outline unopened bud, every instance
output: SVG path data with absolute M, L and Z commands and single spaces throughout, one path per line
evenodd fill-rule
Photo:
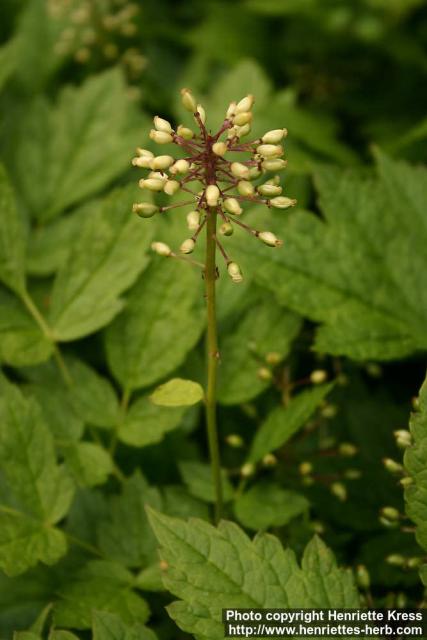
M 268 246 L 273 247 L 277 247 L 282 245 L 284 241 L 282 241 L 275 236 L 276 235 L 269 231 L 262 231 L 264 232 L 259 232 L 257 236 L 262 242 Z
M 262 137 L 262 142 L 266 144 L 276 144 L 280 142 L 283 138 L 287 136 L 287 130 L 285 129 L 274 129 L 276 130 L 271 130 L 265 133 Z
M 152 157 L 151 157 L 144 155 L 142 156 L 138 156 L 133 158 L 132 161 L 132 165 L 137 167 L 144 168 L 149 168 L 151 167 Z
M 197 108 L 197 103 L 192 93 L 189 89 L 185 88 L 181 89 L 181 95 L 182 103 L 185 109 L 193 113 L 195 113 Z
M 396 607 L 400 609 L 402 609 L 406 608 L 408 604 L 408 600 L 407 596 L 403 592 L 399 592 L 396 597 Z
M 162 256 L 166 257 L 171 255 L 172 253 L 170 247 L 166 244 L 162 242 L 153 242 L 151 245 L 152 250 L 159 255 Z
M 250 94 L 248 94 L 236 104 L 234 102 L 234 113 L 238 113 L 237 114 L 250 111 L 251 110 L 255 100 L 254 96 Z
M 353 480 L 361 479 L 362 473 L 359 469 L 346 469 L 344 473 L 344 476 L 346 479 Z
M 253 196 L 255 192 L 255 187 L 248 181 L 240 180 L 237 185 L 237 189 L 240 195 L 245 196 Z
M 233 123 L 238 126 L 243 126 L 251 122 L 253 117 L 253 116 L 252 112 L 248 111 L 249 112 L 242 112 L 235 115 L 233 119 Z
M 160 131 L 153 129 L 150 132 L 150 138 L 155 142 L 158 144 L 166 144 L 171 143 L 173 139 L 171 134 L 167 132 L 163 131 Z
M 267 352 L 265 359 L 266 363 L 272 366 L 276 366 L 280 363 L 282 359 L 282 355 L 280 353 L 276 352 L 269 352 L 268 354 Z
M 177 135 L 181 137 L 186 140 L 191 140 L 194 136 L 194 132 L 189 128 L 182 125 L 179 125 L 177 129 Z
M 327 379 L 328 375 L 326 371 L 321 369 L 319 369 L 311 372 L 310 377 L 310 382 L 313 384 L 320 384 L 324 383 Z
M 186 218 L 188 227 L 191 230 L 197 230 L 200 224 L 200 213 L 197 211 L 192 211 L 188 213 Z
M 237 105 L 236 102 L 231 102 L 227 110 L 226 115 L 226 119 L 230 119 L 234 116 Z
M 413 484 L 414 482 L 413 478 L 408 476 L 403 478 L 402 477 L 399 481 L 399 484 L 404 488 L 406 488 Z
M 282 196 L 281 196 L 270 199 L 270 204 L 275 208 L 284 209 L 295 206 L 297 200 Z
M 226 198 L 223 202 L 223 206 L 225 210 L 231 214 L 236 215 L 241 215 L 242 211 L 242 209 L 237 199 L 235 198 Z
M 265 467 L 272 467 L 276 465 L 277 465 L 277 459 L 275 455 L 271 453 L 268 453 L 263 457 L 262 461 L 262 465 Z
M 162 155 L 156 157 L 152 159 L 150 165 L 151 169 L 156 170 L 164 170 L 168 168 L 174 163 L 174 159 L 172 156 L 166 155 Z
M 249 176 L 249 170 L 247 166 L 241 163 L 237 162 L 233 162 L 230 167 L 231 171 L 231 172 L 235 177 L 240 178 L 247 179 Z
M 147 189 L 151 191 L 161 191 L 163 188 L 165 181 L 157 178 L 149 178 L 147 179 L 141 179 L 139 182 L 139 186 L 144 189 Z
M 287 166 L 287 162 L 280 158 L 276 158 L 278 159 L 272 159 L 264 160 L 261 165 L 263 170 L 266 171 L 278 171 L 282 170 Z
M 400 515 L 398 510 L 394 507 L 386 506 L 387 507 L 383 507 L 380 511 L 380 515 L 384 518 L 390 521 L 397 521 L 400 519 Z
M 347 500 L 347 490 L 344 484 L 340 482 L 335 482 L 330 485 L 330 489 L 331 493 L 341 501 L 344 502 Z
M 243 438 L 240 435 L 236 434 L 229 434 L 225 439 L 227 444 L 232 447 L 235 448 L 241 448 L 244 444 Z
M 391 554 L 387 556 L 386 561 L 389 564 L 393 566 L 404 566 L 406 562 L 405 558 L 402 555 L 398 554 Z
M 257 372 L 257 374 L 258 378 L 264 381 L 269 381 L 273 378 L 272 373 L 270 369 L 266 367 L 260 367 Z
M 281 195 L 282 189 L 280 186 L 275 185 L 266 183 L 257 187 L 257 191 L 262 195 L 270 197 L 277 196 Z
M 255 465 L 251 463 L 246 463 L 241 467 L 240 471 L 240 475 L 243 477 L 248 477 L 252 476 L 255 472 Z
M 331 419 L 335 417 L 337 415 L 338 411 L 338 410 L 337 406 L 329 403 L 326 403 L 325 405 L 321 407 L 321 411 L 320 412 L 322 417 L 327 419 Z
M 171 166 L 170 171 L 173 174 L 179 173 L 184 174 L 188 172 L 190 167 L 190 163 L 187 160 L 183 159 L 179 159 Z
M 299 464 L 299 472 L 301 476 L 306 476 L 311 474 L 313 470 L 313 466 L 311 462 L 306 461 Z
M 209 185 L 206 189 L 205 196 L 206 194 L 206 199 L 208 206 L 214 207 L 217 206 L 219 200 L 220 194 L 219 188 L 215 185 Z
M 365 565 L 358 565 L 356 568 L 356 579 L 359 587 L 367 591 L 370 587 L 370 575 Z
M 419 557 L 410 557 L 412 558 L 408 558 L 406 564 L 409 569 L 416 569 L 422 566 L 424 562 L 423 558 Z
M 212 150 L 216 155 L 220 156 L 224 156 L 228 149 L 227 144 L 223 142 L 217 142 L 212 145 Z
M 276 158 L 283 155 L 283 149 L 281 145 L 263 144 L 258 146 L 256 150 L 258 154 L 265 158 Z
M 138 147 L 136 150 L 137 155 L 141 157 L 147 156 L 146 157 L 152 158 L 154 157 L 154 153 L 148 150 L 141 148 Z
M 172 133 L 173 130 L 171 124 L 166 120 L 158 116 L 155 116 L 153 120 L 155 129 L 161 132 Z
M 190 239 L 186 239 L 181 245 L 180 248 L 180 252 L 186 254 L 192 253 L 194 249 L 195 245 L 195 241 L 193 239 L 189 238 Z
M 203 123 L 201 124 L 205 124 L 206 120 L 206 115 L 205 110 L 201 104 L 197 105 L 196 113 L 200 114 L 199 115 L 200 121 Z
M 242 126 L 236 126 L 235 129 L 237 137 L 240 138 L 246 136 L 251 130 L 251 123 L 249 122 Z
M 159 211 L 159 207 L 153 204 L 143 202 L 145 203 L 137 203 L 133 204 L 133 212 L 140 216 L 144 218 L 148 218 L 152 217 L 155 213 Z
M 226 236 L 230 236 L 232 235 L 234 230 L 232 224 L 228 222 L 226 222 L 221 225 L 219 230 L 221 234 L 222 235 Z
M 163 189 L 166 194 L 171 196 L 175 194 L 180 188 L 180 184 L 178 181 L 172 180 L 167 180 L 164 185 Z
M 261 174 L 261 173 L 260 169 L 256 166 L 252 166 L 249 170 L 249 178 L 250 180 L 258 178 Z
M 243 276 L 241 270 L 239 266 L 236 262 L 230 262 L 227 266 L 227 271 L 233 282 L 238 283 L 242 282 L 243 278 Z
M 345 442 L 340 444 L 338 450 L 340 455 L 344 456 L 345 457 L 352 457 L 356 455 L 358 451 L 358 449 L 354 444 Z
M 410 433 L 408 430 L 400 429 L 402 430 L 398 430 L 394 431 L 394 435 L 396 440 L 396 443 L 399 448 L 404 449 L 412 445 L 412 438 Z
M 402 465 L 390 458 L 384 458 L 382 462 L 386 470 L 393 474 L 400 474 L 404 472 L 404 469 Z

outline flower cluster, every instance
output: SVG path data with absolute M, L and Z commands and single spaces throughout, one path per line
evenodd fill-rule
M 242 281 L 242 273 L 238 264 L 229 258 L 217 235 L 230 236 L 237 225 L 270 247 L 278 247 L 283 243 L 271 231 L 254 229 L 241 221 L 244 204 L 262 204 L 279 209 L 286 209 L 294 205 L 297 201 L 281 195 L 280 176 L 276 175 L 260 183 L 259 178 L 270 172 L 276 173 L 286 168 L 282 143 L 287 134 L 286 129 L 277 129 L 269 131 L 260 138 L 249 142 L 240 141 L 251 131 L 253 96 L 249 95 L 229 105 L 220 129 L 214 135 L 207 129 L 205 110 L 195 99 L 190 90 L 182 89 L 181 94 L 184 107 L 193 114 L 198 129 L 198 133 L 181 124 L 174 130 L 168 121 L 158 116 L 154 117 L 154 128 L 150 133 L 150 138 L 159 145 L 173 143 L 182 149 L 185 155 L 178 159 L 166 154 L 156 156 L 149 150 L 137 148 L 137 155 L 132 162 L 134 166 L 149 170 L 148 176 L 139 181 L 140 188 L 154 192 L 162 192 L 171 196 L 180 191 L 191 194 L 191 199 L 165 206 L 144 202 L 134 204 L 134 212 L 145 218 L 183 206 L 193 206 L 192 210 L 187 214 L 187 223 L 192 235 L 181 244 L 180 251 L 183 255 L 192 253 L 200 233 L 210 216 L 221 220 L 214 239 L 226 263 L 228 273 L 234 282 Z M 152 247 L 159 255 L 176 257 L 175 253 L 163 242 L 154 242 Z M 238 161 L 234 158 L 240 153 L 249 154 L 249 158 Z M 189 186 L 193 181 L 202 185 L 202 189 L 193 190 Z

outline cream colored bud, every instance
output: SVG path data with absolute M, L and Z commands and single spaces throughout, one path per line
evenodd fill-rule
M 172 133 L 173 130 L 171 124 L 166 120 L 158 116 L 155 116 L 153 120 L 155 129 L 158 131 L 169 133 Z
M 235 177 L 240 178 L 247 179 L 249 176 L 249 168 L 245 165 L 241 163 L 237 162 L 233 162 L 231 165 L 231 172 Z
M 167 180 L 164 184 L 163 190 L 166 194 L 171 196 L 175 194 L 180 188 L 180 184 L 178 181 L 172 180 Z
M 242 437 L 238 434 L 229 434 L 225 439 L 226 443 L 230 446 L 234 448 L 240 448 L 244 445 L 244 441 Z
M 152 250 L 156 253 L 161 256 L 167 257 L 171 255 L 172 251 L 168 245 L 162 242 L 153 242 L 151 245 Z
M 158 171 L 151 171 L 148 176 L 148 178 L 152 178 L 161 180 L 164 182 L 163 183 L 167 180 L 167 176 L 164 172 Z
M 279 186 L 275 185 L 266 183 L 257 187 L 257 190 L 261 195 L 269 197 L 278 196 L 281 194 L 282 190 L 283 189 Z
M 241 215 L 242 211 L 243 211 L 237 199 L 235 198 L 226 198 L 223 202 L 224 209 L 231 214 L 236 215 Z
M 257 147 L 256 152 L 265 158 L 275 158 L 281 156 L 283 153 L 283 149 L 281 145 L 263 144 Z
M 313 470 L 313 466 L 310 462 L 306 461 L 300 463 L 299 468 L 299 472 L 301 476 L 307 476 L 311 474 Z
M 237 189 L 240 195 L 245 196 L 253 196 L 255 192 L 255 187 L 248 181 L 241 180 L 243 181 L 239 181 L 237 185 Z
M 265 232 L 260 232 L 258 233 L 258 237 L 262 242 L 268 246 L 273 247 L 277 247 L 282 245 L 284 241 L 282 241 L 275 236 L 276 235 L 269 231 L 263 231 Z
M 234 127 L 229 128 L 227 132 L 227 137 L 228 139 L 232 139 L 236 137 L 237 135 L 237 131 L 238 127 L 234 126 Z
M 195 113 L 197 108 L 197 104 L 195 99 L 192 93 L 189 89 L 185 88 L 184 88 L 182 89 L 181 90 L 181 95 L 182 103 L 185 109 L 193 113 Z
M 246 463 L 240 468 L 240 473 L 242 477 L 248 477 L 252 476 L 255 472 L 255 465 L 252 463 Z
M 276 175 L 272 178 L 271 178 L 264 183 L 267 184 L 271 184 L 269 185 L 279 186 L 281 181 L 280 176 Z
M 251 125 L 252 124 L 248 123 L 246 125 L 240 126 L 235 127 L 237 137 L 240 138 L 246 136 L 251 130 Z
M 148 150 L 141 148 L 138 147 L 136 150 L 137 155 L 142 157 L 145 156 L 150 158 L 154 158 L 154 153 Z
M 186 140 L 191 140 L 194 136 L 194 132 L 189 128 L 182 125 L 179 125 L 177 129 L 177 135 L 181 137 Z
M 144 155 L 145 156 L 138 156 L 133 158 L 132 161 L 132 165 L 141 168 L 150 168 L 151 166 L 152 158 Z
M 242 113 L 247 112 L 251 110 L 255 100 L 253 95 L 249 94 L 239 101 L 235 107 L 235 113 L 239 114 Z
M 222 235 L 226 236 L 230 236 L 232 235 L 234 230 L 232 224 L 228 222 L 225 222 L 220 226 L 219 230 L 221 234 Z
M 345 502 L 347 499 L 347 490 L 345 485 L 340 482 L 333 482 L 330 486 L 330 490 L 332 494 L 333 495 L 338 498 L 341 502 Z
M 283 357 L 279 352 L 268 352 L 266 355 L 265 359 L 266 363 L 272 366 L 276 366 L 282 361 Z
M 144 218 L 148 218 L 152 217 L 155 213 L 159 211 L 159 207 L 153 204 L 144 202 L 145 203 L 135 203 L 132 208 L 134 213 Z
M 185 254 L 189 254 L 193 252 L 195 246 L 195 242 L 192 238 L 188 238 L 190 239 L 186 239 L 181 245 L 180 248 L 180 252 Z
M 153 130 L 150 131 L 150 138 L 155 142 L 158 144 L 167 144 L 172 142 L 173 138 L 171 134 L 170 133 L 153 129 Z
M 188 228 L 191 230 L 197 230 L 200 224 L 200 220 L 201 216 L 199 211 L 194 210 L 189 212 L 186 217 L 187 221 Z
M 206 188 L 206 192 L 205 192 L 207 204 L 212 207 L 217 206 L 219 200 L 220 194 L 219 188 L 215 185 L 210 185 Z
M 278 461 L 275 455 L 271 453 L 268 453 L 263 457 L 262 462 L 263 466 L 266 467 L 271 467 L 276 466 Z
M 280 158 L 276 158 L 278 159 L 272 159 L 264 160 L 261 165 L 263 170 L 266 171 L 278 171 L 282 170 L 287 166 L 287 162 Z
M 227 266 L 227 271 L 233 282 L 238 283 L 242 282 L 243 278 L 243 276 L 241 270 L 239 266 L 236 262 L 230 262 Z
M 297 200 L 282 196 L 281 196 L 270 199 L 270 204 L 275 208 L 284 209 L 295 206 Z
M 276 130 L 271 130 L 265 133 L 262 137 L 262 142 L 266 144 L 276 144 L 280 142 L 283 138 L 287 136 L 287 130 L 285 129 L 274 129 Z
M 263 366 L 258 369 L 257 374 L 258 378 L 263 381 L 270 381 L 273 377 L 273 375 L 271 371 L 268 367 Z
M 257 166 L 254 166 L 250 168 L 249 173 L 249 178 L 250 180 L 258 178 L 261 174 L 261 172 Z
M 232 119 L 233 115 L 234 116 L 237 105 L 236 102 L 231 102 L 227 110 L 226 115 L 226 119 Z
M 398 447 L 404 449 L 412 445 L 412 438 L 411 434 L 408 430 L 402 429 L 394 431 L 394 436 Z
M 147 179 L 141 179 L 139 182 L 139 186 L 144 189 L 147 189 L 151 191 L 161 191 L 163 188 L 164 184 L 164 180 L 163 180 L 156 178 L 149 178 Z
M 190 167 L 190 163 L 187 160 L 183 159 L 178 159 L 172 166 L 170 170 L 171 173 L 176 174 L 174 173 L 179 173 L 184 174 L 188 172 Z
M 206 114 L 205 110 L 201 104 L 197 105 L 196 113 L 198 113 L 199 114 L 200 120 L 203 123 L 201 124 L 205 124 L 206 120 Z
M 166 155 L 162 155 L 154 158 L 151 161 L 150 167 L 154 170 L 164 170 L 171 166 L 174 162 L 174 158 L 172 156 Z
M 247 112 L 238 113 L 234 116 L 233 121 L 234 125 L 241 126 L 245 125 L 251 122 L 253 117 L 253 113 L 249 111 Z
M 212 150 L 216 155 L 220 156 L 224 156 L 228 149 L 226 143 L 222 142 L 217 142 L 212 145 Z
M 321 369 L 319 369 L 311 372 L 310 377 L 310 382 L 313 384 L 320 384 L 324 383 L 327 379 L 328 376 L 326 371 Z

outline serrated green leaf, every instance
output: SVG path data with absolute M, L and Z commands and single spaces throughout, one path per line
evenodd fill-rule
M 209 517 L 209 508 L 207 504 L 189 493 L 186 488 L 180 485 L 172 485 L 164 488 L 162 493 L 163 499 L 163 511 L 168 515 L 184 518 L 192 517 L 196 517 L 207 520 Z
M 220 342 L 222 355 L 219 371 L 218 398 L 222 404 L 237 404 L 249 401 L 255 397 L 267 387 L 268 383 L 258 377 L 258 370 L 265 362 L 265 356 L 270 352 L 277 352 L 284 360 L 289 352 L 293 340 L 296 336 L 301 326 L 301 321 L 296 315 L 281 308 L 271 296 L 255 296 L 250 304 L 247 304 L 244 312 L 226 324 L 223 338 Z M 232 331 L 226 331 L 230 326 L 234 327 Z
M 309 507 L 309 501 L 302 495 L 293 491 L 282 489 L 278 484 L 262 482 L 255 485 L 237 499 L 234 505 L 235 515 L 241 524 L 255 531 L 272 527 L 278 527 L 286 525 L 294 518 L 306 512 Z
M 33 215 L 44 222 L 52 219 L 65 209 L 96 193 L 105 187 L 129 165 L 129 159 L 139 134 L 139 126 L 135 127 L 135 119 L 132 106 L 127 96 L 125 82 L 119 70 L 115 69 L 90 77 L 81 87 L 65 87 L 61 92 L 56 106 L 52 107 L 43 99 L 37 98 L 26 110 L 19 133 L 19 138 L 15 141 L 14 176 L 20 193 Z
M 126 308 L 107 330 L 106 337 L 107 357 L 111 371 L 123 387 L 130 390 L 148 386 L 163 378 L 180 365 L 187 354 L 197 341 L 204 326 L 204 315 L 202 309 L 203 300 L 200 288 L 200 276 L 192 271 L 188 266 L 171 260 L 159 259 L 154 261 L 141 277 L 130 293 Z
M 33 365 L 46 361 L 51 355 L 53 351 L 53 343 L 47 339 L 33 319 L 28 313 L 21 301 L 5 289 L 0 288 L 0 362 L 17 367 Z
M 207 502 L 215 502 L 215 491 L 212 476 L 212 471 L 210 465 L 205 464 L 193 461 L 180 461 L 179 468 L 184 482 L 187 487 L 190 494 L 198 498 Z M 222 485 L 223 497 L 224 501 L 230 501 L 233 497 L 233 488 L 226 474 L 226 470 L 221 470 Z
M 23 572 L 40 561 L 50 565 L 55 562 L 65 553 L 67 546 L 64 534 L 54 526 L 66 515 L 70 506 L 74 490 L 74 486 L 64 468 L 57 463 L 53 444 L 53 438 L 44 422 L 41 411 L 33 399 L 23 397 L 17 387 L 0 378 L 0 459 L 7 486 L 1 492 L 0 565 L 7 575 L 16 575 Z
M 164 574 L 164 583 L 168 590 L 181 600 L 168 606 L 168 612 L 181 629 L 194 635 L 197 640 L 216 640 L 224 637 L 224 627 L 222 623 L 222 608 L 277 608 L 341 607 L 354 608 L 361 605 L 351 572 L 337 568 L 333 555 L 319 539 L 315 539 L 307 546 L 300 568 L 292 551 L 283 549 L 278 539 L 267 534 L 260 534 L 252 542 L 236 524 L 224 521 L 216 528 L 200 520 L 192 519 L 187 522 L 166 516 L 149 509 L 150 521 L 161 546 L 161 556 L 169 565 Z
M 186 380 L 179 378 L 174 378 L 156 388 L 150 396 L 152 403 L 158 406 L 171 407 L 175 407 L 190 406 L 199 403 L 204 398 L 204 391 L 200 384 L 190 380 Z
M 66 262 L 58 273 L 53 287 L 49 320 L 53 334 L 58 341 L 69 341 L 92 333 L 110 322 L 123 307 L 124 301 L 119 297 L 134 281 L 147 264 L 148 258 L 144 253 L 148 248 L 153 230 L 152 226 L 146 227 L 130 213 L 135 195 L 134 186 L 130 188 L 118 189 L 104 200 L 102 206 L 87 219 L 80 232 L 79 241 L 72 248 Z
M 143 623 L 149 618 L 149 608 L 144 599 L 135 593 L 132 589 L 134 579 L 131 573 L 119 565 L 112 562 L 102 561 L 91 561 L 73 576 L 69 576 L 66 584 L 59 591 L 59 598 L 54 608 L 54 621 L 56 626 L 80 629 L 87 629 L 91 627 L 93 612 L 109 612 L 117 614 L 127 625 L 136 622 Z
M 0 48 L 0 89 L 2 89 L 4 84 L 5 84 L 14 70 L 16 65 L 16 57 L 17 59 L 16 50 L 16 40 L 12 39 L 9 42 Z
M 126 624 L 116 615 L 105 612 L 95 612 L 93 616 L 93 640 L 156 640 L 157 637 L 155 633 L 146 627 L 140 624 L 135 624 L 131 626 Z
M 14 194 L 4 167 L 0 163 L 0 281 L 10 288 L 14 291 L 20 293 L 24 291 L 25 287 L 25 267 L 26 233 L 25 227 L 22 219 L 16 207 Z
M 265 455 L 284 445 L 307 421 L 318 407 L 322 401 L 332 388 L 332 384 L 325 384 L 304 391 L 292 399 L 287 407 L 277 407 L 271 411 L 256 433 L 251 446 L 249 457 L 249 461 L 253 463 L 257 462 Z
M 160 407 L 153 404 L 148 395 L 143 395 L 136 400 L 130 407 L 123 421 L 120 425 L 118 431 L 118 436 L 121 441 L 131 446 L 140 447 L 148 446 L 159 442 L 164 438 L 165 434 L 179 426 L 186 411 L 186 407 Z
M 145 479 L 137 473 L 123 484 L 121 495 L 111 497 L 109 503 L 109 518 L 99 526 L 98 535 L 100 549 L 105 553 L 107 557 L 129 567 L 141 567 L 154 561 L 156 544 L 149 526 L 145 510 L 147 504 L 159 509 L 161 505 L 161 496 L 157 489 L 149 486 Z
M 108 477 L 113 471 L 113 462 L 109 453 L 103 447 L 96 443 L 88 442 L 79 442 L 68 446 L 64 448 L 64 455 L 66 464 L 77 485 L 91 487 L 103 484 L 107 481 Z
M 409 477 L 414 481 L 405 490 L 406 513 L 416 525 L 416 538 L 422 549 L 427 550 L 427 378 L 421 387 L 418 399 L 419 404 L 417 410 L 411 415 L 410 428 L 413 440 L 413 444 L 405 450 L 404 459 L 404 465 Z M 425 570 L 424 566 L 424 583 L 427 584 Z

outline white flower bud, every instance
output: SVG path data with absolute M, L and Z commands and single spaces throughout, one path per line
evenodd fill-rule
M 242 99 L 238 102 L 235 108 L 235 113 L 239 114 L 245 112 L 247 112 L 251 110 L 255 100 L 253 95 L 249 94 Z
M 136 150 L 137 155 L 142 157 L 145 156 L 152 158 L 154 157 L 154 153 L 151 152 L 151 151 L 141 148 L 138 147 Z
M 273 247 L 281 246 L 284 243 L 276 237 L 272 232 L 268 231 L 263 231 L 265 232 L 260 232 L 258 233 L 258 237 L 262 242 L 268 246 Z
M 242 211 L 242 209 L 237 199 L 235 198 L 226 198 L 223 202 L 224 209 L 230 213 L 230 214 L 237 215 L 241 215 Z
M 240 473 L 242 477 L 248 477 L 252 476 L 255 472 L 255 465 L 252 463 L 246 463 L 240 468 Z
M 213 207 L 217 205 L 219 200 L 220 194 L 219 188 L 215 185 L 209 185 L 206 189 L 206 199 L 208 206 L 209 206 Z
M 195 241 L 193 239 L 189 238 L 190 239 L 186 239 L 181 245 L 180 248 L 180 252 L 186 254 L 192 253 L 194 249 L 195 245 Z
M 238 127 L 236 126 L 229 128 L 227 132 L 227 137 L 228 139 L 232 139 L 236 137 L 237 135 L 237 131 Z
M 242 282 L 243 278 L 243 276 L 241 270 L 239 266 L 236 262 L 230 262 L 227 266 L 227 271 L 233 282 L 238 283 Z
M 280 158 L 276 158 L 278 159 L 272 159 L 264 160 L 262 163 L 262 169 L 265 171 L 279 171 L 283 169 L 287 166 L 287 162 Z
M 195 99 L 192 93 L 189 89 L 185 88 L 183 88 L 182 90 L 181 88 L 181 93 L 182 103 L 185 109 L 193 113 L 195 113 L 197 108 L 197 104 Z
M 187 221 L 188 228 L 191 230 L 197 230 L 200 224 L 200 212 L 195 210 L 189 212 L 186 217 Z
M 219 230 L 221 234 L 222 235 L 226 236 L 230 236 L 232 235 L 234 230 L 232 224 L 228 222 L 226 222 L 221 225 Z
M 190 167 L 190 163 L 187 160 L 183 159 L 179 159 L 174 163 L 170 169 L 171 174 L 179 173 L 184 174 L 188 172 Z
M 153 178 L 158 179 L 163 181 L 163 183 L 167 180 L 167 176 L 164 172 L 158 171 L 151 171 L 148 176 L 148 178 Z
M 152 170 L 164 170 L 171 166 L 174 162 L 174 158 L 172 156 L 168 155 L 163 155 L 155 157 L 151 160 L 150 166 Z
M 261 173 L 258 167 L 256 166 L 252 167 L 251 167 L 249 171 L 249 178 L 250 180 L 258 178 L 261 174 Z
M 147 189 L 151 191 L 161 191 L 163 188 L 164 184 L 164 180 L 163 180 L 156 178 L 149 178 L 147 179 L 141 179 L 139 182 L 139 186 L 144 189 Z
M 321 369 L 319 369 L 311 372 L 310 377 L 310 382 L 313 384 L 321 384 L 325 382 L 326 382 L 328 376 L 326 371 Z
M 245 196 L 253 196 L 255 192 L 255 188 L 254 187 L 250 182 L 241 180 L 243 181 L 239 181 L 237 185 L 237 189 L 240 195 Z
M 276 144 L 280 142 L 283 138 L 287 136 L 287 130 L 285 129 L 274 129 L 276 130 L 271 130 L 265 133 L 262 137 L 262 142 L 268 144 Z
M 248 123 L 242 126 L 236 126 L 235 129 L 236 134 L 238 138 L 240 138 L 246 136 L 251 130 L 251 125 L 252 124 Z
M 291 199 L 287 197 L 281 196 L 270 199 L 270 203 L 273 207 L 281 209 L 284 209 L 295 206 L 296 202 L 297 202 L 295 199 Z
M 274 158 L 283 155 L 283 149 L 281 145 L 263 144 L 258 146 L 256 150 L 258 154 L 266 158 Z
M 271 184 L 266 183 L 257 187 L 257 190 L 261 195 L 270 197 L 274 196 L 278 196 L 282 193 L 282 188 L 279 186 Z
M 411 434 L 408 430 L 402 429 L 394 431 L 394 433 L 396 443 L 399 448 L 404 449 L 412 445 L 412 438 Z
M 158 131 L 154 129 L 153 128 L 150 132 L 150 138 L 155 142 L 158 144 L 166 144 L 171 143 L 173 139 L 171 134 L 167 132 L 162 131 Z
M 132 165 L 137 167 L 144 168 L 150 168 L 152 157 L 147 156 L 143 155 L 145 156 L 140 156 L 132 158 Z
M 155 129 L 161 132 L 172 133 L 173 130 L 171 124 L 166 120 L 158 116 L 155 116 L 153 120 Z
M 135 213 L 141 217 L 145 218 L 149 218 L 153 216 L 160 209 L 156 205 L 146 202 L 142 203 L 135 203 L 132 208 L 134 213 Z
M 216 155 L 220 156 L 224 156 L 228 149 L 227 144 L 223 142 L 217 142 L 212 145 L 212 150 Z
M 205 110 L 202 105 L 198 104 L 197 107 L 196 111 L 199 115 L 202 124 L 205 124 L 206 120 L 206 114 Z
M 151 245 L 152 250 L 156 253 L 161 256 L 167 257 L 171 255 L 172 253 L 170 247 L 166 244 L 162 242 L 153 242 Z
M 182 125 L 179 125 L 177 129 L 177 135 L 181 137 L 186 140 L 191 140 L 194 136 L 194 132 L 189 128 Z
M 242 126 L 247 124 L 251 122 L 253 117 L 253 116 L 252 112 L 248 111 L 248 112 L 237 113 L 234 117 L 233 119 L 233 123 L 238 126 Z
M 249 176 L 249 168 L 245 165 L 241 163 L 237 162 L 233 162 L 231 165 L 231 172 L 235 177 L 240 178 L 247 179 Z
M 236 102 L 231 102 L 227 110 L 226 115 L 226 119 L 232 119 L 233 115 L 234 116 L 237 105 Z
M 175 194 L 180 188 L 180 184 L 178 181 L 172 180 L 167 180 L 164 184 L 163 190 L 166 194 L 171 196 Z

